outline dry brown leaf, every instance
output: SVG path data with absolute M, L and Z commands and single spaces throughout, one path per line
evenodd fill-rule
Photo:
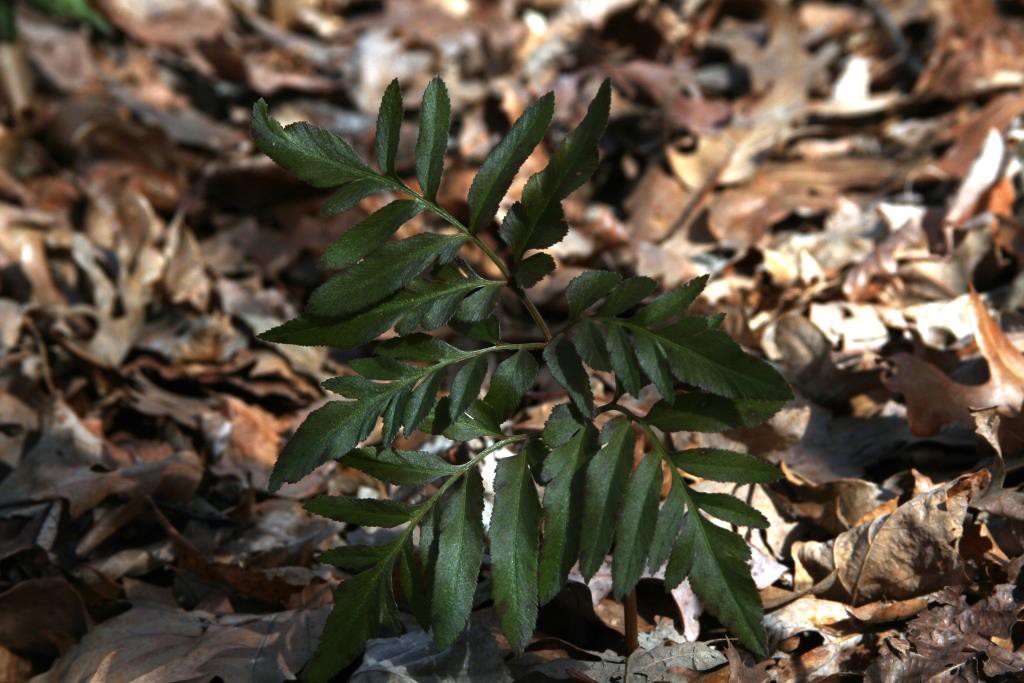
M 294 678 L 311 656 L 329 608 L 324 607 L 259 615 L 229 614 L 219 616 L 199 610 L 188 612 L 161 603 L 138 603 L 129 611 L 100 624 L 45 674 L 35 679 L 36 683 L 82 683 L 99 680 L 109 683 L 126 683 L 143 680 L 153 683 L 198 682 L 217 677 L 225 681 L 251 681 L 255 683 L 276 683 Z
M 989 367 L 989 381 L 979 385 L 964 385 L 953 381 L 932 364 L 905 353 L 897 354 L 890 359 L 896 372 L 882 380 L 889 390 L 903 395 L 907 405 L 909 423 L 914 434 L 924 436 L 936 434 L 945 424 L 970 419 L 971 411 L 988 408 L 997 408 L 1001 414 L 1014 415 L 1019 413 L 1024 397 L 1024 358 L 988 312 L 980 296 L 972 288 L 970 300 L 975 322 L 975 339 Z
M 988 485 L 992 475 L 983 470 L 957 478 L 952 482 L 908 501 L 891 513 L 842 533 L 834 541 L 798 543 L 794 549 L 794 558 L 812 578 L 819 579 L 834 571 L 837 576 L 835 588 L 839 597 L 855 606 L 881 599 L 906 599 L 932 592 L 946 586 L 963 584 L 966 580 L 957 546 L 963 533 L 964 518 L 968 506 L 977 494 Z
M 1024 666 L 1024 656 L 1000 646 L 998 640 L 1006 642 L 1020 607 L 1017 585 L 1010 583 L 997 585 L 989 596 L 970 605 L 960 590 L 949 588 L 935 597 L 938 605 L 921 614 L 908 625 L 906 635 L 890 638 L 869 670 L 869 680 L 934 680 L 944 672 L 967 666 L 972 660 L 977 664 L 980 654 L 985 654 L 984 671 L 989 677 L 1004 674 L 1019 674 Z
M 123 466 L 113 457 L 110 446 L 91 432 L 66 404 L 57 402 L 44 423 L 42 437 L 22 459 L 17 469 L 0 482 L 0 501 L 7 503 L 34 500 L 66 499 L 69 504 L 69 513 L 74 519 L 98 505 L 110 495 L 151 496 L 177 501 L 188 500 L 197 488 L 202 475 L 201 461 L 194 451 L 175 451 L 168 445 L 156 450 L 170 457 L 148 461 L 129 461 Z
M 1024 41 L 1015 28 L 1003 20 L 993 0 L 954 0 L 947 3 L 945 11 L 939 13 L 944 29 L 935 49 L 931 51 L 928 63 L 915 86 L 915 93 L 947 98 L 967 97 L 994 88 L 1020 85 L 1024 80 L 1020 65 L 1020 57 L 1024 52 Z
M 1002 135 L 995 129 L 989 129 L 978 156 L 972 163 L 952 200 L 944 220 L 947 225 L 957 227 L 973 216 L 979 205 L 1003 174 L 1006 154 L 1006 146 Z
M 215 38 L 227 29 L 232 19 L 229 8 L 220 0 L 101 0 L 99 4 L 113 23 L 136 39 L 144 43 L 185 47 L 202 40 Z
M 281 427 L 278 420 L 272 415 L 258 406 L 247 403 L 231 396 L 225 396 L 228 423 L 230 427 L 229 447 L 233 456 L 241 459 L 240 465 L 245 468 L 247 463 L 254 473 L 264 474 L 271 469 L 276 461 L 281 444 Z
M 25 683 L 28 679 L 32 669 L 31 662 L 18 656 L 5 647 L 0 646 L 0 679 L 9 683 Z
M 813 484 L 796 477 L 788 467 L 783 467 L 788 481 L 774 489 L 775 497 L 788 518 L 803 518 L 832 535 L 837 535 L 861 523 L 864 518 L 889 501 L 896 500 L 896 495 L 874 483 L 860 479 L 842 478 L 820 484 Z
M 678 227 L 677 223 L 687 205 L 689 194 L 677 180 L 654 164 L 647 169 L 624 206 L 630 215 L 629 230 L 635 239 L 658 242 L 669 236 L 674 228 Z
M 983 106 L 958 124 L 940 131 L 942 138 L 953 143 L 949 150 L 934 164 L 936 169 L 945 176 L 956 178 L 963 178 L 971 165 L 978 156 L 990 131 L 994 129 L 1004 134 L 1014 119 L 1024 112 L 1024 95 L 1019 92 L 1009 92 L 994 97 Z
M 87 631 L 92 622 L 79 593 L 68 581 L 60 577 L 46 577 L 26 580 L 0 594 L 0 646 L 19 652 L 48 656 L 65 652 Z

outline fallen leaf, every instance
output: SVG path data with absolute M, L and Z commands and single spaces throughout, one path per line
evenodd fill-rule
M 34 679 L 38 683 L 101 680 L 111 683 L 145 680 L 160 683 L 183 681 L 205 681 L 217 676 L 224 681 L 240 680 L 271 683 L 295 678 L 312 654 L 329 607 L 271 613 L 262 615 L 230 614 L 219 616 L 199 610 L 186 611 L 159 603 L 138 603 L 127 612 L 104 622 L 88 633 L 81 642 L 60 658 L 48 672 Z
M 964 518 L 968 506 L 977 494 L 988 485 L 990 474 L 983 470 L 959 478 L 948 484 L 911 499 L 892 512 L 849 530 L 828 542 L 812 541 L 795 544 L 794 557 L 816 581 L 834 571 L 837 576 L 835 588 L 839 597 L 855 606 L 885 598 L 899 600 L 930 593 L 945 586 L 962 585 L 966 580 L 957 545 L 963 533 Z
M 92 622 L 79 592 L 66 580 L 60 577 L 47 577 L 24 580 L 0 594 L 0 646 L 19 652 L 37 655 L 50 656 L 66 652 L 86 633 Z
M 882 380 L 889 390 L 903 395 L 906 402 L 911 430 L 918 435 L 925 436 L 937 433 L 946 424 L 969 419 L 972 411 L 987 408 L 998 408 L 1001 414 L 1014 415 L 1019 413 L 1024 397 L 1024 358 L 989 313 L 979 295 L 971 290 L 970 300 L 975 322 L 975 339 L 983 356 L 988 363 L 989 379 L 982 385 L 963 385 L 952 380 L 932 364 L 905 353 L 896 354 L 890 359 L 896 372 Z

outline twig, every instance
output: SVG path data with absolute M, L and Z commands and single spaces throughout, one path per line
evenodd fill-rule
M 639 649 L 638 632 L 638 613 L 636 591 L 634 587 L 625 598 L 623 603 L 625 614 L 625 635 L 628 655 Z

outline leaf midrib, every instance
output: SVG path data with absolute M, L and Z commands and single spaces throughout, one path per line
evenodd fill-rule
M 697 525 L 696 529 L 706 555 L 712 561 L 717 572 L 722 578 L 722 582 L 727 588 L 731 588 L 729 581 L 725 580 L 725 573 L 722 568 L 722 564 L 714 550 L 711 540 L 707 533 L 704 525 L 710 524 L 699 511 L 699 507 L 694 502 L 688 487 L 678 474 L 673 473 L 674 477 L 678 478 L 678 483 L 682 485 L 682 491 L 686 501 L 687 511 L 694 516 Z M 747 631 L 756 634 L 759 630 L 760 624 L 750 623 L 744 606 L 737 600 L 732 590 L 725 590 L 723 595 L 719 597 L 719 601 L 726 601 L 731 604 L 733 612 L 743 621 Z M 694 568 L 691 564 L 691 574 Z
M 712 358 L 702 353 L 704 345 L 698 344 L 691 346 L 685 346 L 671 339 L 646 328 L 622 319 L 608 316 L 594 316 L 607 324 L 612 324 L 627 328 L 637 334 L 647 337 L 655 343 L 670 347 L 684 353 L 688 353 L 698 356 L 738 381 L 739 386 L 750 385 L 756 385 L 766 391 L 768 398 L 761 394 L 750 396 L 737 394 L 734 398 L 749 398 L 753 400 L 777 400 L 771 398 L 773 387 L 757 378 L 722 363 L 717 359 Z M 748 394 L 745 390 L 742 394 Z M 782 400 L 781 396 L 778 400 Z
M 519 609 L 515 609 L 523 602 L 519 599 L 519 593 L 516 589 L 522 566 L 519 560 L 519 541 L 523 535 L 520 526 L 526 522 L 521 514 L 523 497 L 525 464 L 517 463 L 515 475 L 515 495 L 509 511 L 515 523 L 512 527 L 512 539 L 506 541 L 510 548 L 510 559 L 508 563 L 510 584 L 506 587 L 509 589 L 506 596 L 508 604 L 506 613 L 517 613 Z M 514 457 L 521 458 L 525 456 L 520 454 Z

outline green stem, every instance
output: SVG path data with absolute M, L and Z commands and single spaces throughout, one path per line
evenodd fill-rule
M 539 350 L 546 345 L 540 342 L 531 342 L 529 343 L 503 343 L 482 348 L 471 351 L 465 351 L 453 357 L 443 359 L 431 365 L 424 366 L 418 374 L 407 376 L 395 384 L 414 384 L 424 377 L 439 371 L 445 367 L 487 354 L 502 351 Z
M 597 408 L 596 412 L 599 413 L 614 411 L 618 412 L 629 418 L 641 427 L 653 447 L 664 460 L 671 462 L 671 460 L 669 452 L 646 419 L 638 415 L 628 408 L 613 401 Z M 672 467 L 673 474 L 676 468 Z
M 0 0 L 0 43 L 13 43 L 17 41 L 17 28 L 16 24 L 14 0 Z
M 529 314 L 542 333 L 546 342 L 552 340 L 552 335 L 548 325 L 534 303 L 522 289 L 511 282 L 511 273 L 506 263 L 489 246 L 453 215 L 435 202 L 430 200 L 398 180 L 386 178 L 395 190 L 415 199 L 424 205 L 432 212 L 466 235 L 495 265 L 500 271 L 506 282 L 521 301 Z
M 646 429 L 648 429 L 644 418 L 638 415 L 631 410 L 613 401 L 597 408 L 596 412 L 599 413 L 614 411 L 619 412 L 636 422 Z
M 411 518 L 406 533 L 410 533 L 446 491 L 488 455 L 510 444 L 526 440 L 529 435 L 514 435 L 496 442 L 481 451 L 460 467 L 460 471 L 449 477 L 427 501 L 417 509 L 416 513 Z
M 638 634 L 638 609 L 636 592 L 635 588 L 628 593 L 623 601 L 624 613 L 624 628 L 627 648 L 627 652 L 631 654 L 639 649 Z M 629 680 L 628 671 L 629 661 L 627 658 L 627 671 L 626 680 Z
M 512 443 L 526 440 L 529 435 L 514 435 L 497 442 L 486 448 L 474 456 L 466 463 L 460 466 L 460 471 L 449 477 L 423 504 L 419 506 L 411 517 L 398 541 L 393 544 L 391 551 L 380 560 L 374 567 L 364 570 L 365 572 L 378 571 L 390 571 L 390 567 L 415 529 L 446 491 L 488 455 Z
M 533 302 L 529 297 L 524 290 L 516 286 L 513 289 L 524 305 L 531 317 L 537 325 L 543 335 L 546 343 L 554 337 L 553 336 L 546 322 Z

